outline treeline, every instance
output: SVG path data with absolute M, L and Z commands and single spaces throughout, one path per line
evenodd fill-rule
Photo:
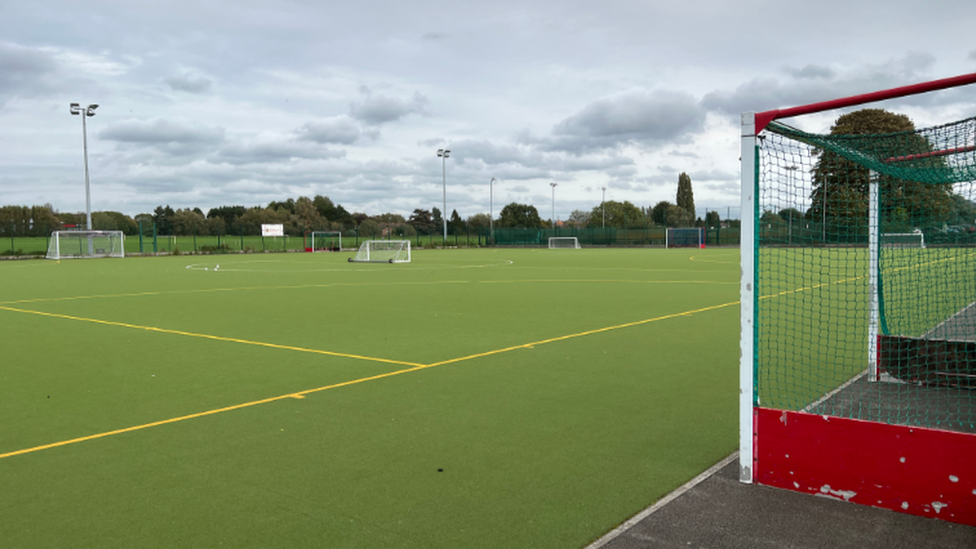
M 310 231 L 356 231 L 361 235 L 394 236 L 437 235 L 444 231 L 445 221 L 439 208 L 415 209 L 408 219 L 394 212 L 375 215 L 349 211 L 326 196 L 317 195 L 313 198 L 305 197 L 270 202 L 267 206 L 246 207 L 241 205 L 214 207 L 205 213 L 199 208 L 174 209 L 168 205 L 156 207 L 151 213 L 141 213 L 133 217 L 114 211 L 92 212 L 92 228 L 96 230 L 117 230 L 129 235 L 143 234 L 172 235 L 260 235 L 262 224 L 281 224 L 288 236 L 300 236 Z M 605 201 L 588 212 L 576 209 L 563 227 L 608 227 L 626 229 L 699 226 L 718 227 L 721 222 L 718 212 L 708 212 L 705 219 L 696 218 L 690 177 L 683 173 L 679 177 L 675 204 L 663 200 L 652 207 L 639 207 L 630 202 Z M 40 206 L 0 206 L 0 236 L 46 236 L 56 230 L 86 227 L 85 213 L 58 212 L 50 203 Z M 553 220 L 543 220 L 535 206 L 513 202 L 503 207 L 494 221 L 495 227 L 552 228 Z M 463 220 L 454 209 L 446 223 L 448 235 L 475 234 L 493 224 L 488 214 L 478 213 Z

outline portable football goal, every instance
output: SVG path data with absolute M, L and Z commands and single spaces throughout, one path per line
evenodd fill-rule
M 549 237 L 548 244 L 549 249 L 580 249 L 581 247 L 577 238 L 578 237 Z
M 48 243 L 47 259 L 55 259 L 113 257 L 124 258 L 124 233 L 120 231 L 82 231 L 56 231 L 52 233 Z
M 780 121 L 784 119 L 976 83 L 974 74 L 788 109 L 743 114 L 741 130 L 741 205 L 740 472 L 741 480 L 976 526 L 976 331 L 976 117 L 918 129 L 904 116 L 905 127 L 894 133 L 858 133 L 856 121 L 879 116 L 899 116 L 876 108 L 845 113 L 828 134 L 807 133 Z
M 360 246 L 355 256 L 348 259 L 349 262 L 394 263 L 409 263 L 411 260 L 411 252 L 410 241 L 406 240 L 369 240 L 363 242 Z

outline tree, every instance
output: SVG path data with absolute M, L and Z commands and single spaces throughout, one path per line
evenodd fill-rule
M 449 223 L 449 227 L 450 231 L 454 234 L 462 234 L 465 230 L 464 222 L 459 215 L 455 208 L 452 212 L 451 217 Z
M 619 228 L 623 229 L 628 228 L 644 228 L 646 225 L 646 219 L 640 209 L 629 201 L 619 202 L 610 200 L 596 206 L 589 214 L 589 218 L 595 221 L 599 220 L 601 226 L 603 226 L 603 219 L 605 215 L 605 226 Z
M 441 211 L 437 207 L 433 207 L 431 211 L 432 219 L 432 224 L 436 231 L 443 231 L 444 222 Z
M 816 149 L 818 157 L 812 176 L 811 206 L 807 213 L 810 219 L 817 221 L 824 219 L 834 227 L 858 227 L 863 231 L 867 224 L 868 187 L 869 170 L 830 150 Z M 927 184 L 879 175 L 880 192 L 887 202 L 897 207 L 882 208 L 882 224 L 905 228 L 922 224 L 940 224 L 949 218 L 952 209 L 951 184 Z M 839 116 L 831 128 L 830 135 L 871 135 L 915 131 L 914 124 L 908 116 L 889 112 L 883 109 L 862 109 Z M 932 151 L 932 146 L 920 135 L 907 133 L 900 139 L 916 153 Z M 944 163 L 944 158 L 932 159 L 932 163 Z
M 679 176 L 678 181 L 678 185 L 676 199 L 676 205 L 687 211 L 689 215 L 689 223 L 696 218 L 696 213 L 691 178 L 686 173 L 682 172 Z
M 221 218 L 224 222 L 224 226 L 229 226 L 236 223 L 237 219 L 245 213 L 246 209 L 244 206 L 220 206 L 222 207 L 213 208 L 208 211 L 207 216 L 208 219 L 217 218 Z
M 379 223 L 371 219 L 366 219 L 357 226 L 358 235 L 362 237 L 375 238 L 380 238 L 382 235 L 382 229 Z
M 173 234 L 172 219 L 175 213 L 173 209 L 168 205 L 164 207 L 159 205 L 154 211 L 153 218 L 156 225 L 157 233 L 164 235 L 169 235 Z
M 652 208 L 651 217 L 654 222 L 662 226 L 667 226 L 666 220 L 667 212 L 670 206 L 674 205 L 667 201 L 660 201 Z
M 720 214 L 716 211 L 708 211 L 706 214 L 705 223 L 708 228 L 716 228 L 721 226 L 721 221 Z
M 689 227 L 692 223 L 692 218 L 686 209 L 676 205 L 669 205 L 665 215 L 665 226 L 678 228 L 681 227 Z
M 581 210 L 573 210 L 569 216 L 568 223 L 572 226 L 582 228 L 588 226 L 592 213 Z M 600 219 L 602 227 L 602 215 Z
M 304 230 L 314 230 L 320 227 L 325 220 L 319 213 L 312 200 L 307 197 L 300 197 L 296 202 L 295 200 L 291 211 L 292 222 Z M 286 208 L 281 208 L 281 210 L 286 210 Z
M 515 203 L 513 202 L 503 208 L 499 215 L 498 225 L 502 227 L 510 227 L 539 228 L 543 227 L 543 223 L 539 215 L 538 211 L 534 206 Z
M 173 234 L 180 235 L 206 234 L 207 230 L 206 219 L 201 215 L 190 209 L 178 209 L 173 215 L 171 221 Z
M 434 231 L 434 225 L 431 212 L 423 209 L 415 209 L 408 220 L 407 223 L 415 228 L 419 234 L 432 234 Z
M 485 213 L 479 213 L 468 217 L 466 221 L 467 226 L 469 229 L 477 231 L 483 228 L 489 228 L 491 224 L 489 215 Z

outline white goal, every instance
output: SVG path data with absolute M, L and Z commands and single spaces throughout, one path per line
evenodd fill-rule
M 46 257 L 55 260 L 75 258 L 115 257 L 124 258 L 124 233 L 120 231 L 54 231 L 51 236 Z
M 881 235 L 880 244 L 881 248 L 925 248 L 925 242 L 924 235 L 920 230 L 916 230 L 911 233 L 885 233 Z
M 358 250 L 356 255 L 347 261 L 351 262 L 409 263 L 411 260 L 411 251 L 410 242 L 406 240 L 369 240 L 363 242 Z
M 548 243 L 549 249 L 580 249 L 581 247 L 577 238 L 575 237 L 550 237 Z
M 310 233 L 310 251 L 314 252 L 331 251 L 341 251 L 342 247 L 342 239 L 341 232 L 337 231 L 314 231 Z
M 705 248 L 705 228 L 667 228 L 666 241 L 666 248 L 688 247 L 699 248 Z

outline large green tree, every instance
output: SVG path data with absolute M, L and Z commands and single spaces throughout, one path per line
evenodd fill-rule
M 810 219 L 817 221 L 823 219 L 835 231 L 845 227 L 849 230 L 862 231 L 866 229 L 867 219 L 869 170 L 830 150 L 819 149 L 814 152 L 818 157 L 812 176 L 811 206 L 806 215 Z M 905 230 L 914 227 L 939 225 L 948 219 L 952 209 L 951 184 L 928 184 L 881 175 L 879 179 L 883 199 L 882 214 L 883 231 Z M 900 141 L 899 145 L 909 154 L 931 151 L 931 146 L 921 135 L 909 133 L 916 129 L 909 116 L 889 112 L 883 109 L 863 109 L 839 116 L 830 130 L 831 135 L 853 136 L 901 133 L 897 138 L 877 138 L 877 143 Z M 932 159 L 936 163 L 945 161 L 941 159 Z
M 682 172 L 679 176 L 676 198 L 676 205 L 688 212 L 689 217 L 692 222 L 696 219 L 696 214 L 693 190 L 692 189 L 692 182 L 690 176 L 686 173 Z
M 652 208 L 651 215 L 652 220 L 657 224 L 662 226 L 666 226 L 666 220 L 669 207 L 673 206 L 673 204 L 667 201 L 660 201 Z
M 502 227 L 510 227 L 539 228 L 543 227 L 543 223 L 539 215 L 538 211 L 534 206 L 521 204 L 513 202 L 505 206 L 500 212 L 499 217 L 498 225 Z
M 647 223 L 644 215 L 640 209 L 629 201 L 619 202 L 610 200 L 594 207 L 589 214 L 590 220 L 599 221 L 599 226 L 603 226 L 604 214 L 605 216 L 605 226 L 623 229 L 628 228 L 644 228 Z

